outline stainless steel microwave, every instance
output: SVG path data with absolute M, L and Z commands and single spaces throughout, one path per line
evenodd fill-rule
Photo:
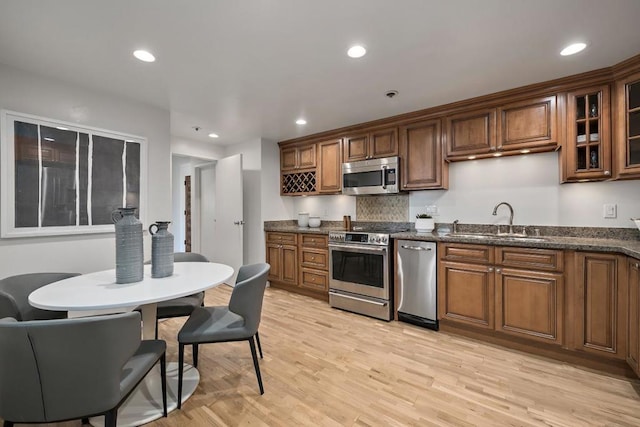
M 399 157 L 390 157 L 360 161 L 342 164 L 342 194 L 351 195 L 386 194 L 399 192 Z

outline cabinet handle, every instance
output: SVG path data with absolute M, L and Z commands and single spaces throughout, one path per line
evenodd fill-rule
M 493 272 L 494 270 L 494 268 L 493 267 L 489 267 L 488 270 L 488 272 Z
M 497 147 L 499 149 L 497 150 L 502 150 L 503 148 L 503 146 L 501 145 Z
M 497 274 L 501 274 L 502 273 L 501 269 L 497 268 L 496 271 Z
M 315 260 L 315 256 L 313 256 L 312 255 L 311 260 Z
M 608 176 L 611 175 L 611 172 L 607 170 L 605 172 L 604 170 L 604 175 Z
M 313 283 L 315 281 L 315 277 L 312 277 L 311 280 Z
M 311 239 L 311 242 L 315 242 L 315 239 Z

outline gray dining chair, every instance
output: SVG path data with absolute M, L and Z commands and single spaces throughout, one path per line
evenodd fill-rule
M 155 337 L 158 338 L 158 325 L 157 320 L 162 319 L 178 317 L 185 317 L 190 315 L 196 307 L 201 307 L 204 303 L 205 292 L 204 291 L 187 296 L 159 302 L 157 304 L 157 316 L 155 330 Z M 176 252 L 174 255 L 174 262 L 210 262 L 205 256 L 198 253 L 190 252 Z M 151 262 L 149 260 L 147 264 Z
M 49 423 L 105 415 L 105 426 L 116 426 L 118 408 L 159 360 L 161 367 L 161 384 L 163 396 L 163 413 L 166 418 L 166 381 L 165 342 L 160 340 L 149 340 L 141 341 L 140 314 L 135 312 L 120 314 L 81 318 L 27 321 L 19 322 L 12 318 L 0 319 L 0 415 L 6 427 L 19 423 Z
M 259 339 L 258 328 L 260 323 L 263 300 L 270 265 L 265 263 L 259 263 L 240 267 L 228 306 L 197 307 L 178 333 L 179 351 L 178 408 L 181 408 L 184 352 L 184 345 L 193 345 L 194 366 L 197 367 L 198 344 L 238 341 L 246 340 L 249 342 L 256 374 L 260 390 L 260 394 L 264 394 L 263 386 L 255 347 L 254 338 L 256 338 L 262 359 L 262 351 Z
M 31 306 L 28 301 L 28 297 L 30 293 L 43 286 L 54 282 L 79 275 L 79 273 L 47 273 L 29 273 L 7 277 L 0 280 L 0 319 L 6 317 L 11 317 L 19 321 L 57 319 L 66 318 L 68 314 L 64 311 L 52 311 L 39 309 Z

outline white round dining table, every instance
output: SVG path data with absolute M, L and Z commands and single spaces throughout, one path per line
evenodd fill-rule
M 33 306 L 42 309 L 58 311 L 67 311 L 69 317 L 79 317 L 131 311 L 139 307 L 142 314 L 142 335 L 144 339 L 154 339 L 158 302 L 194 294 L 227 282 L 234 275 L 234 269 L 227 265 L 217 263 L 197 262 L 182 262 L 174 264 L 174 275 L 162 278 L 151 278 L 151 265 L 145 265 L 143 280 L 138 282 L 126 284 L 116 284 L 114 269 L 80 275 L 49 284 L 36 290 L 29 295 L 29 303 Z M 156 366 L 139 385 L 118 411 L 118 426 L 137 426 L 162 417 L 162 399 L 159 366 Z M 177 382 L 178 364 L 170 361 L 167 365 L 167 403 L 169 412 L 177 408 Z M 200 377 L 196 368 L 185 364 L 183 384 L 183 402 L 193 394 L 199 382 Z M 104 417 L 95 417 L 90 420 L 92 425 L 104 425 Z

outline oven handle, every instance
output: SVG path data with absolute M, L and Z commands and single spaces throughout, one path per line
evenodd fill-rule
M 344 249 L 353 251 L 357 251 L 363 253 L 383 252 L 387 252 L 388 248 L 385 246 L 375 247 L 377 246 L 360 246 L 356 245 L 334 244 L 328 244 L 329 249 Z
M 356 297 L 330 291 L 329 290 L 329 294 L 350 299 L 368 303 L 380 306 L 385 306 L 388 304 L 386 303 L 380 302 L 367 299 L 361 298 Z

